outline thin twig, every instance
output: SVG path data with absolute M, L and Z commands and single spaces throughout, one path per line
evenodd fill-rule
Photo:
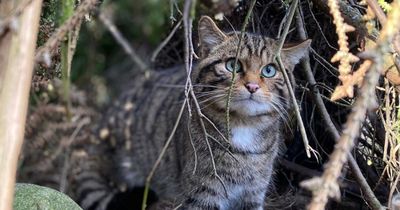
M 280 39 L 281 37 L 282 29 L 285 24 L 284 24 L 286 21 L 288 17 L 289 13 L 286 13 L 281 22 L 279 25 L 278 32 L 276 39 Z
M 167 45 L 177 30 L 181 25 L 182 23 L 182 18 L 181 20 L 177 22 L 175 26 L 167 37 L 161 43 L 154 51 L 152 54 L 151 58 L 151 62 L 154 62 L 156 59 L 161 50 Z
M 242 40 L 244 37 L 245 31 L 250 17 L 256 2 L 256 0 L 252 0 L 250 4 L 250 6 L 246 15 L 240 32 L 240 36 L 237 48 L 235 55 L 234 69 L 232 72 L 232 77 L 230 86 L 228 92 L 226 104 L 226 116 L 227 136 L 229 140 L 230 138 L 230 104 L 233 90 L 234 86 L 234 83 L 236 75 L 236 70 L 238 63 L 238 57 L 240 50 L 242 42 Z
M 160 153 L 150 172 L 146 179 L 145 187 L 143 195 L 142 206 L 141 210 L 145 210 L 147 206 L 147 200 L 151 181 L 154 175 L 154 174 L 166 152 L 169 146 L 172 141 L 177 129 L 183 114 L 186 105 L 188 101 L 185 99 L 181 107 L 173 128 L 170 135 L 169 136 Z
M 198 103 L 193 91 L 190 92 L 193 100 L 196 107 L 197 115 L 198 113 L 200 125 L 203 132 L 206 144 L 209 151 L 211 161 L 213 169 L 213 173 L 215 177 L 219 180 L 224 189 L 226 196 L 227 194 L 227 190 L 224 183 L 222 179 L 218 174 L 217 172 L 216 165 L 214 157 L 213 151 L 209 142 L 209 136 L 206 130 L 206 128 L 203 120 L 204 116 L 201 111 L 201 109 Z
M 306 1 L 307 3 L 308 8 L 309 12 L 311 15 L 319 31 L 322 36 L 324 41 L 325 41 L 329 48 L 330 48 L 336 51 L 339 50 L 336 47 L 332 46 L 332 45 L 328 40 L 323 31 L 323 29 L 322 29 L 320 24 L 319 23 L 319 22 L 315 16 L 314 12 L 312 10 L 310 1 Z
M 187 130 L 190 142 L 193 150 L 194 158 L 194 165 L 192 175 L 195 175 L 197 168 L 198 160 L 197 151 L 194 143 L 193 140 L 190 128 L 191 128 L 191 121 L 189 117 L 188 122 Z
M 278 48 L 276 52 L 276 56 L 275 59 L 276 59 L 280 69 L 283 73 L 285 81 L 286 84 L 290 95 L 290 97 L 294 106 L 294 108 L 302 137 L 304 146 L 306 151 L 307 157 L 311 158 L 310 148 L 308 139 L 304 125 L 297 102 L 290 79 L 289 80 L 288 74 L 282 62 L 280 54 L 282 49 L 292 21 L 298 4 L 298 0 L 293 0 L 291 6 L 290 5 L 289 15 L 288 15 L 284 30 L 278 44 Z
M 103 11 L 101 11 L 99 15 L 99 17 L 100 21 L 104 24 L 109 31 L 120 46 L 124 49 L 125 53 L 129 55 L 133 62 L 138 66 L 141 71 L 145 73 L 149 73 L 149 68 L 136 52 L 130 45 L 128 41 L 127 40 L 117 28 L 108 15 Z

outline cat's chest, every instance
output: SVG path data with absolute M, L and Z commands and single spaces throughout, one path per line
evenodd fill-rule
M 247 126 L 236 126 L 231 129 L 231 143 L 233 147 L 239 150 L 244 151 L 253 152 L 258 150 L 260 145 L 258 144 L 258 140 L 260 137 L 260 130 L 255 127 Z

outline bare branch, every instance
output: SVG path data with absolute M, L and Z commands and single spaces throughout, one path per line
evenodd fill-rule
M 307 136 L 303 121 L 301 116 L 299 107 L 294 93 L 293 88 L 287 73 L 286 69 L 283 64 L 280 54 L 287 36 L 293 18 L 298 5 L 298 0 L 293 0 L 292 4 L 291 5 L 283 33 L 282 32 L 282 37 L 280 38 L 278 48 L 276 54 L 276 59 L 280 69 L 283 73 L 286 85 L 287 85 L 290 96 L 292 102 L 294 107 L 297 120 L 300 130 L 302 137 L 303 143 L 306 151 L 307 157 L 311 157 L 310 149 L 311 150 L 312 149 L 309 145 L 308 137 Z
M 120 46 L 124 49 L 125 53 L 129 55 L 132 60 L 139 68 L 142 72 L 149 72 L 149 68 L 136 52 L 130 45 L 126 38 L 120 32 L 112 21 L 110 17 L 103 11 L 101 11 L 99 17 L 99 18 L 109 31 Z
M 156 59 L 158 55 L 161 51 L 169 42 L 177 30 L 181 25 L 182 23 L 182 18 L 181 20 L 177 22 L 175 26 L 165 40 L 161 42 L 161 44 L 156 48 L 152 54 L 151 59 L 151 60 L 153 63 Z
M 243 23 L 241 30 L 237 48 L 235 55 L 234 69 L 236 69 L 238 64 L 238 57 L 240 50 L 242 42 L 248 22 L 256 2 L 256 0 L 252 0 L 250 4 L 250 6 Z M 236 75 L 236 71 L 232 71 L 232 75 L 231 84 L 228 91 L 226 105 L 226 116 L 227 136 L 229 140 L 230 138 L 230 103 L 234 86 L 234 82 Z
M 88 14 L 95 6 L 98 0 L 85 0 L 82 4 L 78 6 L 78 7 L 74 13 L 63 25 L 59 27 L 56 31 L 47 41 L 44 45 L 37 50 L 35 57 L 36 62 L 42 63 L 47 66 L 51 66 L 51 59 L 52 55 L 57 47 L 64 39 L 68 32 L 74 29 L 79 24 L 86 14 Z

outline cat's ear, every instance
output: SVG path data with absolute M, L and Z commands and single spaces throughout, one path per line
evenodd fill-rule
M 211 49 L 217 45 L 221 44 L 226 38 L 227 36 L 219 29 L 215 23 L 210 17 L 206 16 L 202 16 L 199 21 L 198 26 L 199 40 L 200 48 L 202 56 L 205 54 L 209 53 Z
M 310 45 L 312 41 L 311 38 L 300 43 L 290 44 L 284 44 L 283 49 L 282 47 L 282 52 L 284 55 L 286 60 L 290 62 L 293 66 L 300 62 L 300 59 L 304 57 L 308 52 Z

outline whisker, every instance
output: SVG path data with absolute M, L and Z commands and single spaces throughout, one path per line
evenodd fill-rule
M 272 106 L 275 111 L 279 114 L 280 118 L 282 118 L 282 119 L 285 123 L 286 125 L 287 123 L 287 118 L 285 116 L 276 105 L 277 104 L 271 103 L 270 105 Z
M 206 95 L 195 97 L 198 99 L 200 99 L 200 101 L 204 101 L 210 98 L 215 98 L 215 96 L 220 96 L 225 94 L 209 94 L 211 95 Z
M 284 114 L 281 109 L 278 105 L 274 103 L 270 103 L 270 104 L 280 116 L 282 119 L 286 121 L 287 119 L 286 114 L 285 116 L 285 112 Z
M 203 100 L 199 101 L 199 103 L 202 103 L 208 100 L 213 99 L 217 97 L 220 97 L 226 94 L 220 93 L 214 93 L 216 94 L 207 95 L 205 96 L 209 96 Z
M 217 94 L 219 95 L 215 95 L 208 98 L 202 101 L 199 101 L 199 104 L 203 104 L 207 102 L 212 101 L 212 100 L 221 98 L 226 94 Z
M 257 96 L 260 98 L 267 99 L 267 101 L 273 101 L 277 106 L 278 104 L 281 110 L 286 112 L 288 106 L 289 108 L 290 106 L 289 101 L 282 97 L 281 99 L 274 97 L 278 95 L 273 94 L 272 98 L 271 96 Z
M 198 99 L 202 102 L 202 103 L 207 101 L 209 99 L 213 99 L 217 96 L 219 96 L 222 94 L 217 94 L 213 95 L 208 95 L 196 97 Z
M 289 114 L 283 105 L 283 104 L 280 103 L 280 101 L 272 100 L 270 101 L 279 107 L 277 108 L 281 108 L 279 109 L 284 112 L 287 117 Z
M 222 87 L 211 87 L 214 89 L 208 90 L 196 90 L 195 93 L 209 92 L 214 91 L 227 91 L 227 89 Z
M 184 84 L 181 85 L 177 84 L 157 84 L 154 86 L 159 87 L 164 87 L 179 88 L 184 88 L 187 86 Z M 219 88 L 223 88 L 218 86 L 213 85 L 201 84 L 192 84 L 193 87 L 204 87 Z
M 273 97 L 280 99 L 280 101 L 285 103 L 285 105 L 288 105 L 290 101 L 286 98 L 282 96 L 276 94 L 272 94 Z
M 208 103 L 209 104 L 206 104 L 200 108 L 203 109 L 204 109 L 212 105 L 225 99 L 227 98 L 224 97 L 220 97 L 222 98 L 218 98 L 213 101 Z
M 289 100 L 282 96 L 272 93 L 270 93 L 272 94 L 268 96 L 262 95 L 261 95 L 256 96 L 262 98 L 266 99 L 271 100 L 275 98 L 279 99 L 281 101 L 279 102 L 285 103 L 282 105 L 287 105 L 289 104 Z
M 289 117 L 288 119 L 289 114 L 286 109 L 283 108 L 282 105 L 277 102 L 273 100 L 272 99 L 270 105 L 275 109 L 282 119 L 287 127 L 288 127 L 292 135 L 293 133 L 293 131 L 289 123 Z
M 200 95 L 210 93 L 222 93 L 226 91 L 224 90 L 213 90 L 211 91 L 206 91 L 198 92 L 196 93 L 195 91 L 195 95 Z

